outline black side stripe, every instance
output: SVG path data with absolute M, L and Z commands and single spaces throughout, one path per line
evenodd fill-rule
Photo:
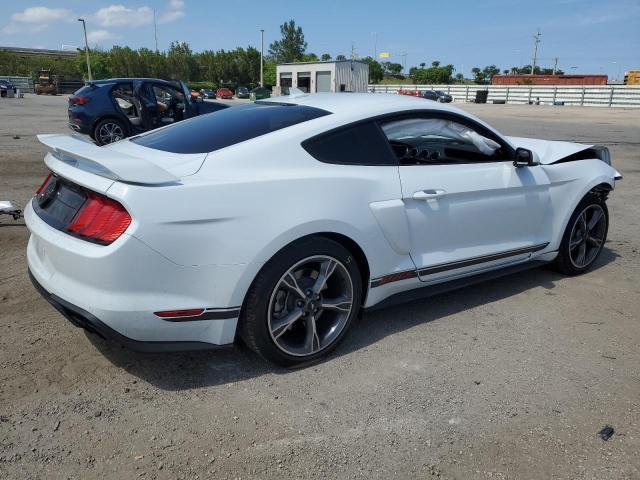
M 210 320 L 214 320 L 231 319 L 239 317 L 240 313 L 240 307 L 235 308 L 225 309 L 206 309 L 205 312 L 200 315 L 196 316 L 184 317 L 162 318 L 162 320 L 173 322 L 193 321 Z
M 505 251 L 499 253 L 469 258 L 464 260 L 440 264 L 420 269 L 394 273 L 373 279 L 371 282 L 371 288 L 375 288 L 385 284 L 401 280 L 423 276 L 466 267 L 528 253 L 533 253 L 542 250 L 550 244 L 546 243 Z
M 433 274 L 483 263 L 528 253 L 532 253 L 546 248 L 549 243 L 547 243 L 516 249 L 506 251 L 494 254 L 475 257 L 459 261 L 440 264 L 418 270 L 419 275 L 424 276 Z

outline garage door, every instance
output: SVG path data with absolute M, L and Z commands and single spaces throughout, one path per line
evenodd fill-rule
M 316 73 L 316 92 L 331 92 L 331 71 L 320 71 Z

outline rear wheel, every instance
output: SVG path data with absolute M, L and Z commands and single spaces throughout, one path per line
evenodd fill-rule
M 555 264 L 556 269 L 562 273 L 569 275 L 577 275 L 585 272 L 590 269 L 601 252 L 607 237 L 609 218 L 606 203 L 598 195 L 588 194 L 580 203 L 572 215 L 565 231 Z
M 254 281 L 246 298 L 240 323 L 240 335 L 247 346 L 268 360 L 284 366 L 292 366 L 309 363 L 320 358 L 336 347 L 345 334 L 359 310 L 362 293 L 362 283 L 357 263 L 349 251 L 334 241 L 319 237 L 303 239 L 282 250 L 265 265 Z
M 97 123 L 94 129 L 93 137 L 98 145 L 102 146 L 108 144 L 121 140 L 126 136 L 124 125 L 119 120 L 108 118 L 102 120 Z

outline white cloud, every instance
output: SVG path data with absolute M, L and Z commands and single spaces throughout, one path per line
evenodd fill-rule
M 169 23 L 174 21 L 184 16 L 185 15 L 184 11 L 180 10 L 173 10 L 175 11 L 171 11 L 163 12 L 163 13 L 159 15 L 158 22 L 161 23 Z
M 94 30 L 89 32 L 88 32 L 87 36 L 90 43 L 96 43 L 104 41 L 118 38 L 118 36 L 107 30 Z
M 149 24 L 153 22 L 153 10 L 147 6 L 136 8 L 128 8 L 121 4 L 119 5 L 111 5 L 107 7 L 99 9 L 93 16 L 94 20 L 102 26 L 105 27 L 140 26 Z
M 69 20 L 70 16 L 72 15 L 70 10 L 66 9 L 53 9 L 46 7 L 31 7 L 26 9 L 22 12 L 13 14 L 11 18 L 13 22 L 30 23 L 48 23 L 60 20 Z
M 87 19 L 88 28 L 93 23 L 104 29 L 93 30 L 94 41 L 102 41 L 117 37 L 104 28 L 123 27 L 138 27 L 152 24 L 154 12 L 152 7 L 148 6 L 134 7 L 130 8 L 120 4 L 113 4 L 98 10 L 92 14 L 83 16 Z M 11 17 L 10 23 L 1 30 L 6 34 L 25 33 L 36 33 L 46 28 L 53 23 L 74 21 L 77 17 L 71 10 L 64 8 L 50 8 L 42 6 L 26 8 L 23 12 L 14 13 Z M 168 0 L 165 9 L 157 12 L 157 22 L 162 23 L 169 23 L 179 19 L 185 15 L 185 0 Z
M 182 0 L 169 0 L 169 5 L 168 9 L 160 14 L 158 18 L 158 23 L 169 23 L 179 19 L 185 15 L 184 9 L 185 7 L 185 2 Z
M 51 8 L 40 6 L 35 7 L 30 7 L 21 12 L 12 14 L 10 23 L 3 28 L 3 33 L 37 32 L 46 28 L 49 24 L 64 21 L 72 21 L 74 16 L 70 10 L 61 8 Z

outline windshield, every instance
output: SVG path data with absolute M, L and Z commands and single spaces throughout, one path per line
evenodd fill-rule
M 251 103 L 240 106 L 228 108 L 210 114 L 202 115 L 132 139 L 131 142 L 150 148 L 175 153 L 188 154 L 212 152 L 241 142 L 329 114 L 326 110 L 311 107 L 289 104 Z

